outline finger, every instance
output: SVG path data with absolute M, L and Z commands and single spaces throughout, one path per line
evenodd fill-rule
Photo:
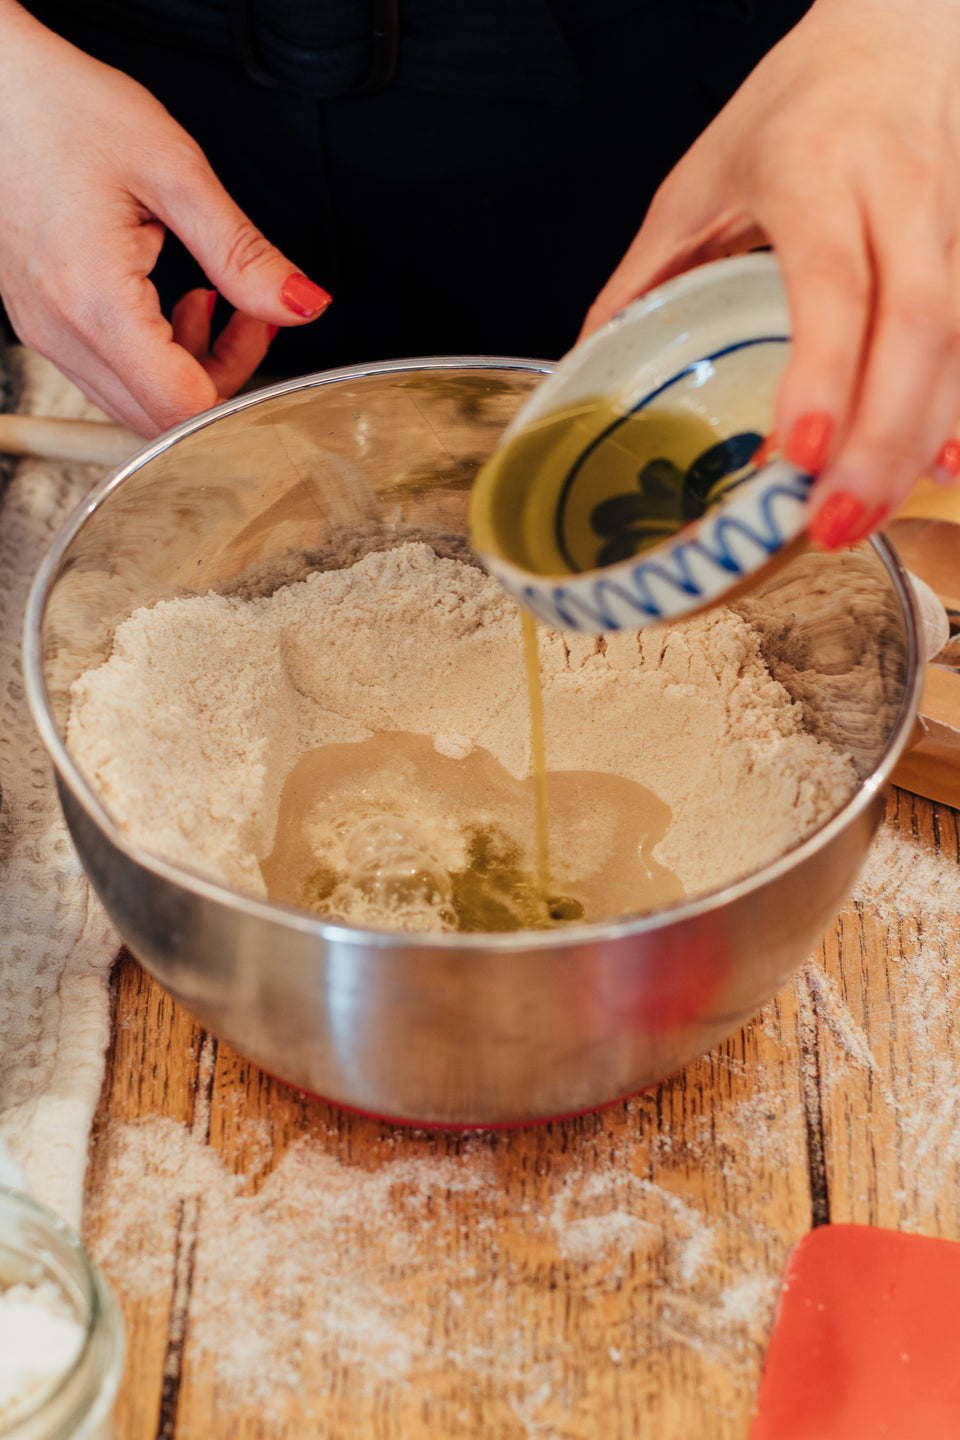
M 234 395 L 254 373 L 265 357 L 277 328 L 236 311 L 213 345 L 212 353 L 200 359 L 204 369 L 214 382 L 219 396 L 225 398 Z
M 87 378 L 90 386 L 95 387 L 107 411 L 144 436 L 153 437 L 218 402 L 215 384 L 199 362 L 174 340 L 173 327 L 162 315 L 156 291 L 145 275 L 123 275 L 119 262 L 113 270 L 119 277 L 84 318 L 84 325 L 58 331 L 56 347 L 47 351 L 56 362 Z
M 938 448 L 931 463 L 926 467 L 925 474 L 936 484 L 945 488 L 951 488 L 960 484 L 960 408 L 958 408 L 947 433 L 948 437 Z M 960 241 L 952 245 L 950 260 L 952 307 L 955 331 L 960 332 Z M 948 376 L 943 376 L 944 383 L 949 383 Z M 950 403 L 948 390 L 946 404 Z
M 205 274 L 236 310 L 276 326 L 305 323 L 320 316 L 331 302 L 331 296 L 282 255 L 250 221 L 224 189 L 199 149 L 178 150 L 175 164 L 160 167 L 151 176 L 142 199 L 179 238 L 204 269 Z
M 211 320 L 217 294 L 216 290 L 196 289 L 184 295 L 174 308 L 171 317 L 174 341 L 196 359 L 214 382 L 219 397 L 226 398 L 236 393 L 254 373 L 265 357 L 277 328 L 235 311 L 211 349 L 209 342 Z
M 172 327 L 161 316 L 157 304 L 157 316 L 146 321 L 141 316 L 130 312 L 115 317 L 105 344 L 97 351 L 104 370 L 101 382 L 112 403 L 127 405 L 126 396 L 148 417 L 153 429 L 139 433 L 158 434 L 177 425 L 217 403 L 219 398 L 215 384 L 202 365 L 173 339 Z
M 951 488 L 960 484 L 960 439 L 957 435 L 955 426 L 955 432 L 940 449 L 929 471 L 929 477 L 935 484 L 947 488 Z
M 803 469 L 816 475 L 825 464 L 837 434 L 843 432 L 855 401 L 874 307 L 874 276 L 860 207 L 845 190 L 827 195 L 823 204 L 810 209 L 801 194 L 770 217 L 768 224 L 781 267 L 790 310 L 792 341 L 791 355 L 778 390 L 775 427 L 786 456 Z
M 56 358 L 57 368 L 78 387 L 80 391 L 112 420 L 146 439 L 154 438 L 160 432 L 155 423 L 128 393 L 116 384 L 116 377 L 102 367 L 99 359 L 88 352 L 74 359 Z
M 811 536 L 829 549 L 856 542 L 908 493 L 960 413 L 960 349 L 955 321 L 956 309 L 941 239 L 931 227 L 924 236 L 909 218 L 894 227 L 889 214 L 878 216 L 871 230 L 877 268 L 877 306 L 862 383 L 849 430 L 810 498 L 815 511 L 809 529 Z
M 210 327 L 217 294 L 216 290 L 200 288 L 187 292 L 175 305 L 171 315 L 173 340 L 201 363 L 210 351 Z
M 950 486 L 957 483 L 957 474 L 960 469 L 960 445 L 954 438 L 960 406 L 960 359 L 945 358 L 932 389 L 917 445 L 920 462 L 914 470 L 912 458 L 908 463 L 909 479 L 905 481 L 908 490 L 926 473 L 940 484 Z M 957 312 L 956 330 L 960 334 L 960 305 Z

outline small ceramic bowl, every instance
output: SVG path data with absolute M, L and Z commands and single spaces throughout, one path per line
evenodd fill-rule
M 590 633 L 639 627 L 683 616 L 719 600 L 803 535 L 811 477 L 779 457 L 758 465 L 756 457 L 773 424 L 775 394 L 789 351 L 789 316 L 778 264 L 771 254 L 759 254 L 718 261 L 674 279 L 635 303 L 567 355 L 523 405 L 475 485 L 471 509 L 472 541 L 488 567 L 518 601 L 548 625 Z M 671 425 L 703 438 L 685 455 L 637 466 L 637 426 L 670 446 Z M 671 516 L 657 516 L 658 485 Z M 558 414 L 569 421 L 557 432 Z

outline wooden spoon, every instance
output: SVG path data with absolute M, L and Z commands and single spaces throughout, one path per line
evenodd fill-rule
M 938 596 L 946 608 L 953 629 L 960 628 L 960 525 L 946 518 L 914 517 L 894 517 L 886 527 L 886 534 L 895 546 L 907 568 L 924 580 Z
M 948 643 L 926 668 L 925 684 L 912 743 L 893 772 L 893 783 L 930 799 L 960 808 L 960 672 L 955 640 Z M 943 489 L 922 481 L 898 514 L 884 528 L 907 566 L 933 589 L 947 609 L 952 629 L 960 629 L 960 491 Z
M 960 672 L 929 663 L 926 671 L 925 684 L 915 728 L 910 744 L 899 761 L 891 777 L 894 784 L 926 798 L 960 808 Z
M 116 467 L 147 443 L 133 432 L 105 421 L 76 420 L 54 417 L 40 417 L 3 413 L 0 417 L 0 453 L 106 465 Z

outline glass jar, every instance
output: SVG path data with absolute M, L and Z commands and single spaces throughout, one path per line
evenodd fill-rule
M 0 1440 L 84 1440 L 109 1440 L 113 1432 L 113 1408 L 123 1364 L 124 1341 L 122 1317 L 116 1299 L 74 1232 L 57 1216 L 22 1193 L 0 1186 L 0 1294 L 10 1286 L 53 1284 L 84 1331 L 79 1351 L 67 1370 L 38 1395 L 35 1404 L 6 1423 L 0 1420 Z

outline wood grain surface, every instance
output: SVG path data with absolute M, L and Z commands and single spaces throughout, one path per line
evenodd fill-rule
M 342 1440 L 438 1438 L 744 1440 L 788 1247 L 810 1227 L 832 1221 L 856 1221 L 960 1239 L 960 1067 L 957 812 L 894 790 L 867 877 L 809 965 L 748 1027 L 655 1090 L 587 1117 L 559 1124 L 472 1135 L 397 1129 L 303 1097 L 261 1073 L 203 1032 L 125 955 L 115 970 L 113 1039 L 93 1143 L 86 1208 L 87 1239 L 124 1302 L 130 1353 L 118 1408 L 118 1435 L 128 1440 L 317 1435 Z

